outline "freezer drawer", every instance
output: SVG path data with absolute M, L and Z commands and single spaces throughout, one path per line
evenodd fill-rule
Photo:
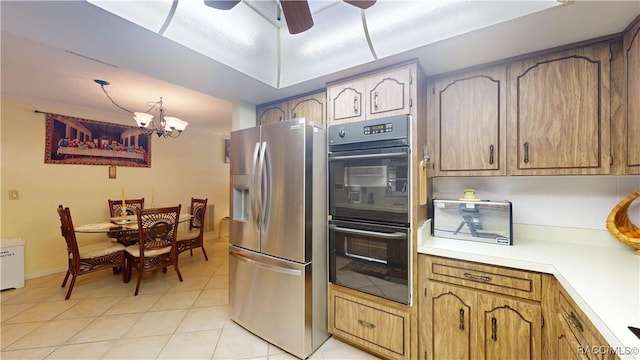
M 314 344 L 313 337 L 314 328 L 312 312 L 311 281 L 311 263 L 303 264 L 283 260 L 230 246 L 229 255 L 229 275 L 230 316 L 232 320 L 271 343 L 301 358 L 309 356 L 320 344 Z M 326 322 L 314 326 L 322 326 L 326 330 Z

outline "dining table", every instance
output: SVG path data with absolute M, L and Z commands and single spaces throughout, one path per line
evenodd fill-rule
M 119 242 L 126 246 L 132 245 L 137 242 L 138 234 L 138 230 L 137 215 L 129 215 L 125 216 L 110 217 L 109 222 L 92 223 L 81 225 L 74 228 L 77 233 L 106 233 L 108 237 L 116 239 Z M 182 223 L 189 221 L 193 216 L 190 214 L 180 214 L 177 222 Z

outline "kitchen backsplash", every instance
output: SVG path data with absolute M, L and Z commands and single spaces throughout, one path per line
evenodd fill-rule
M 605 222 L 612 208 L 627 195 L 640 190 L 640 175 L 630 176 L 539 176 L 479 177 L 444 177 L 434 178 L 432 193 L 434 199 L 457 199 L 463 195 L 463 189 L 471 188 L 476 190 L 476 196 L 484 200 L 508 200 L 513 203 L 513 223 L 580 228 L 601 230 L 606 229 Z M 635 225 L 640 225 L 640 200 L 633 203 L 629 211 L 631 219 Z

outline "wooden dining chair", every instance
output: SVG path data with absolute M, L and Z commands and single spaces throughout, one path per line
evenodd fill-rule
M 204 224 L 208 199 L 201 199 L 191 198 L 191 213 L 192 217 L 189 222 L 189 227 L 187 231 L 178 230 L 177 241 L 178 254 L 179 254 L 189 249 L 191 256 L 193 256 L 193 248 L 201 248 L 206 261 L 209 261 L 204 247 L 203 236 L 204 228 Z
M 150 271 L 162 268 L 165 273 L 168 266 L 173 266 L 177 274 L 180 281 L 183 281 L 181 274 L 178 267 L 178 256 L 176 242 L 178 224 L 181 205 L 173 207 L 169 207 L 149 209 L 138 209 L 137 214 L 139 238 L 139 243 L 125 247 L 126 260 L 125 263 L 125 269 L 123 273 L 123 278 L 126 283 L 130 281 L 133 267 L 137 270 L 138 274 L 136 287 L 134 295 L 138 294 L 143 272 Z
M 144 209 L 144 197 L 139 199 L 125 199 L 125 210 L 127 213 L 127 215 L 135 215 L 137 209 Z M 122 208 L 122 200 L 113 200 L 109 199 L 108 201 L 110 214 L 111 217 L 117 217 L 121 216 Z
M 126 231 L 120 230 L 111 232 L 107 235 L 124 244 L 130 244 L 137 243 L 138 239 L 138 231 L 133 230 L 131 231 Z M 128 215 L 136 215 L 137 209 L 144 209 L 144 197 L 139 199 L 125 199 L 125 210 Z M 121 216 L 122 206 L 122 200 L 114 200 L 108 199 L 110 215 L 112 217 L 117 217 Z
M 61 287 L 65 287 L 70 275 L 72 276 L 66 296 L 65 300 L 69 299 L 78 276 L 105 269 L 114 269 L 114 274 L 116 269 L 124 267 L 124 251 L 125 247 L 121 244 L 108 241 L 100 242 L 88 245 L 79 246 L 73 224 L 70 209 L 59 205 L 57 210 L 61 224 L 61 231 L 62 235 L 65 239 L 67 247 L 68 268 Z

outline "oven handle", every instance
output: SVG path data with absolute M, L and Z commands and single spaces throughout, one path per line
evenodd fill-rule
M 403 232 L 386 233 L 380 232 L 363 230 L 347 228 L 336 226 L 338 225 L 331 224 L 329 226 L 329 230 L 339 232 L 356 235 L 362 235 L 369 236 L 386 239 L 407 239 L 407 234 Z
M 369 261 L 381 263 L 385 265 L 389 263 L 386 260 L 382 260 L 374 258 L 364 256 L 353 254 L 348 253 L 347 248 L 347 240 L 345 239 L 344 243 L 345 241 L 344 248 L 345 246 L 344 254 L 348 257 L 364 260 Z
M 347 160 L 375 159 L 395 157 L 405 157 L 409 154 L 405 152 L 395 152 L 393 153 L 388 153 L 370 154 L 354 155 L 334 156 L 330 156 L 328 160 L 330 161 Z

